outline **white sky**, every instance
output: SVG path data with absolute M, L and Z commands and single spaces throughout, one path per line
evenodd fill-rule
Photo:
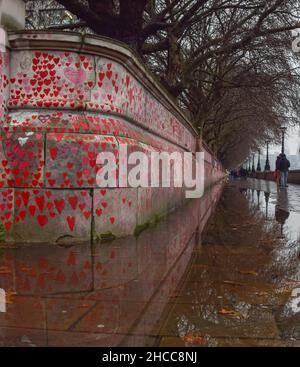
M 300 137 L 299 133 L 300 129 L 299 127 L 295 128 L 292 128 L 288 130 L 286 134 L 285 145 L 285 149 L 287 154 L 296 155 L 296 154 L 300 154 L 299 150 L 300 146 Z M 281 144 L 279 145 L 274 145 L 270 146 L 270 153 L 277 153 L 281 151 Z

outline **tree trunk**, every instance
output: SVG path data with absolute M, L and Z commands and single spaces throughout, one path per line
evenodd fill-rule
M 119 28 L 120 40 L 129 45 L 136 50 L 141 50 L 143 40 L 142 39 L 143 14 L 148 0 L 120 0 L 120 17 Z

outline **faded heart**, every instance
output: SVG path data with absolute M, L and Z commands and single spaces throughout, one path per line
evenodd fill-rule
M 86 80 L 86 73 L 83 69 L 73 70 L 73 69 L 69 67 L 65 69 L 64 70 L 64 75 L 74 84 L 80 84 Z

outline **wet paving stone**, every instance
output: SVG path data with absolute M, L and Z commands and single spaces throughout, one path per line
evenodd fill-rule
M 245 347 L 258 346 L 287 347 L 300 346 L 300 207 L 299 203 L 300 187 L 291 184 L 287 191 L 278 191 L 273 183 L 250 179 L 242 181 L 230 181 L 225 185 L 216 185 L 199 201 L 193 200 L 156 224 L 146 229 L 138 236 L 102 243 L 32 246 L 0 249 L 0 289 L 5 296 L 5 303 L 1 303 L 0 322 L 0 346 L 171 346 L 192 346 L 199 347 L 230 346 Z
M 298 208 L 297 202 L 300 191 L 299 187 L 290 185 L 288 192 L 277 192 L 274 183 L 253 180 L 231 181 L 226 186 L 216 212 L 210 219 L 202 235 L 201 247 L 195 248 L 185 275 L 185 279 L 173 294 L 159 325 L 153 330 L 153 334 L 161 335 L 160 346 L 182 346 L 186 345 L 211 346 L 300 346 L 300 310 L 293 295 L 300 284 L 298 280 L 299 273 L 300 233 L 299 222 L 293 220 L 300 212 L 295 211 L 294 215 L 287 215 L 291 208 Z M 284 212 L 278 214 L 279 208 Z M 266 200 L 271 197 L 273 202 Z

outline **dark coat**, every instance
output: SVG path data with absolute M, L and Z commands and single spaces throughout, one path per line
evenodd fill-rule
M 276 162 L 276 170 L 279 170 L 280 168 L 280 163 L 282 158 L 281 157 L 277 157 Z
M 284 157 L 280 160 L 279 166 L 279 170 L 282 172 L 287 172 L 290 166 L 290 163 L 288 159 Z

